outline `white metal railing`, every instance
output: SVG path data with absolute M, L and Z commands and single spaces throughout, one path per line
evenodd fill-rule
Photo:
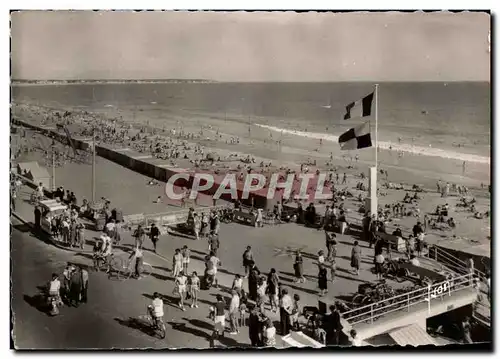
M 443 300 L 446 295 L 451 296 L 453 292 L 467 288 L 472 288 L 474 285 L 474 277 L 471 273 L 462 276 L 457 277 L 414 290 L 406 293 L 401 294 L 348 311 L 343 313 L 343 317 L 351 326 L 357 324 L 367 321 L 371 323 L 383 316 L 387 314 L 404 310 L 410 313 L 410 308 L 421 303 L 427 302 L 430 310 L 432 301 Z
M 432 259 L 455 271 L 455 272 L 464 274 L 469 272 L 470 270 L 466 262 L 458 258 L 449 252 L 442 248 L 437 246 L 429 246 L 428 258 Z M 486 276 L 485 273 L 474 267 L 474 274 L 483 282 Z

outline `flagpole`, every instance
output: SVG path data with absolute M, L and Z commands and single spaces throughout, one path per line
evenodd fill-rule
M 375 84 L 375 162 L 374 173 L 372 174 L 374 177 L 373 181 L 371 181 L 374 188 L 370 191 L 371 201 L 370 209 L 372 213 L 375 217 L 375 220 L 378 220 L 378 172 L 379 174 L 378 167 L 378 90 L 379 84 Z
M 378 172 L 378 90 L 379 84 L 375 84 L 375 167 Z
M 95 182 L 96 162 L 95 164 L 96 157 L 95 159 L 96 154 L 95 135 L 95 127 L 93 128 L 92 143 L 92 181 L 91 185 L 92 199 L 92 203 L 95 203 L 95 195 L 96 189 Z

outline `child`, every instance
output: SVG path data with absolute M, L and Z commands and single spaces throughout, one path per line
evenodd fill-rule
M 300 303 L 300 297 L 298 294 L 294 294 L 293 301 L 293 306 L 292 313 L 290 316 L 291 327 L 296 331 L 300 331 L 299 322 L 299 315 L 300 317 L 302 311 L 302 307 Z
M 318 256 L 317 263 L 319 267 L 321 265 L 324 264 L 325 260 L 324 251 L 322 250 L 321 249 L 318 253 Z
M 240 297 L 239 315 L 239 326 L 242 327 L 246 325 L 246 319 L 247 307 L 246 302 L 241 302 L 241 298 Z
M 200 280 L 198 276 L 196 271 L 194 271 L 190 279 L 190 295 L 192 299 L 192 301 L 191 308 L 196 307 L 194 308 L 198 308 L 198 293 L 200 289 Z

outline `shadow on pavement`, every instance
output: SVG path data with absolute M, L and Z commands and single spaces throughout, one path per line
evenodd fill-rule
M 200 328 L 212 331 L 214 330 L 214 325 L 210 323 L 197 319 L 184 318 L 182 319 L 188 322 L 192 325 Z
M 174 237 L 178 237 L 188 239 L 194 240 L 194 236 L 192 236 L 178 232 L 170 230 L 169 229 L 168 234 Z
M 48 238 L 48 236 L 38 233 L 35 232 L 32 227 L 34 225 L 31 223 L 20 223 L 22 224 L 11 225 L 11 227 L 18 231 L 22 233 L 30 233 L 30 235 L 40 240 L 46 244 L 53 245 L 52 241 Z
M 348 274 L 352 274 L 352 272 L 350 270 L 338 267 L 336 268 L 336 272 L 342 272 Z
M 123 319 L 118 318 L 114 318 L 114 320 L 123 326 L 138 330 L 149 336 L 154 336 L 154 331 L 149 324 L 138 318 L 129 317 L 129 318 L 125 320 Z
M 44 297 L 42 294 L 37 294 L 33 296 L 25 295 L 23 297 L 25 302 L 27 303 L 34 308 L 50 317 L 50 315 L 48 311 L 48 307 Z
M 75 256 L 79 256 L 83 257 L 87 259 L 93 260 L 93 256 L 94 255 L 85 253 L 79 252 L 75 254 Z
M 25 233 L 31 232 L 31 227 L 27 224 L 15 224 L 17 225 L 12 225 L 13 228 L 20 232 Z
M 151 277 L 153 277 L 160 280 L 167 281 L 174 281 L 174 278 L 169 276 L 165 276 L 157 273 L 152 272 L 154 273 L 151 273 Z
M 351 303 L 351 302 L 353 298 L 353 295 L 339 295 L 334 298 L 336 299 L 347 303 Z
M 207 253 L 199 251 L 200 250 L 190 249 L 191 252 L 194 253 L 198 254 L 203 256 L 203 257 L 207 255 Z
M 90 246 L 94 247 L 92 246 L 94 246 L 96 241 L 95 237 L 91 239 L 85 239 L 85 245 Z
M 157 269 L 163 270 L 164 271 L 168 273 L 168 272 L 172 272 L 171 271 L 169 268 L 160 266 L 152 266 L 152 268 Z
M 205 262 L 205 258 L 203 257 L 204 258 L 197 256 L 193 255 L 192 254 L 190 258 L 196 260 L 203 262 Z
M 361 283 L 365 283 L 368 281 L 360 279 L 359 279 L 354 276 L 346 277 L 348 276 L 339 275 L 337 273 L 335 277 L 346 279 L 350 281 L 361 282 Z
M 227 274 L 233 276 L 234 276 L 238 273 L 231 272 L 223 268 L 219 268 L 218 271 L 219 272 Z
M 195 328 L 187 327 L 186 323 L 172 322 L 168 322 L 166 323 L 170 324 L 173 330 L 180 331 L 186 333 L 191 334 L 198 337 L 203 338 L 207 340 L 209 343 L 211 339 L 211 335 L 207 333 L 206 332 Z

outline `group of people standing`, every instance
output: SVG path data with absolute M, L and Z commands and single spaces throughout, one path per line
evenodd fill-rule
M 210 214 L 202 213 L 199 216 L 194 210 L 194 208 L 190 208 L 188 215 L 188 220 L 187 222 L 189 227 L 192 228 L 194 235 L 197 240 L 207 238 L 211 235 L 218 236 L 220 228 L 220 220 L 219 215 L 215 209 L 210 212 Z
M 50 219 L 50 227 L 52 236 L 54 239 L 62 242 L 69 246 L 83 248 L 85 243 L 85 226 L 79 218 L 78 210 L 67 208 L 61 215 L 53 215 Z M 37 230 L 41 230 L 41 221 L 43 216 L 47 216 L 49 213 L 43 213 L 43 208 L 36 206 L 34 210 L 35 226 Z
M 66 303 L 69 306 L 77 307 L 82 303 L 87 303 L 88 299 L 88 288 L 89 276 L 88 271 L 81 266 L 76 266 L 70 263 L 68 263 L 62 274 L 62 284 L 61 281 L 61 275 L 54 273 L 48 285 L 48 295 L 56 298 L 58 304 Z

